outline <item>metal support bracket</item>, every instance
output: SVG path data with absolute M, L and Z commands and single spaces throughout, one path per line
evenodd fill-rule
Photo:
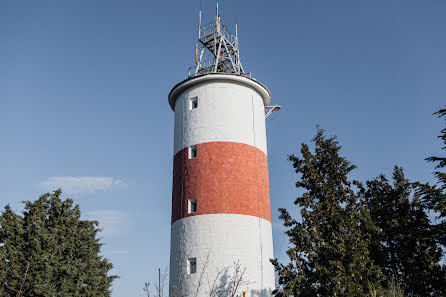
M 265 115 L 265 119 L 266 119 L 275 111 L 279 111 L 281 107 L 282 106 L 276 105 L 272 105 L 274 106 L 265 106 L 265 111 L 266 111 Z

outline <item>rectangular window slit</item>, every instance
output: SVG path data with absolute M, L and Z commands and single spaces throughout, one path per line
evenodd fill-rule
M 189 199 L 188 208 L 188 213 L 196 213 L 197 211 L 197 198 L 191 198 Z
M 189 149 L 189 159 L 196 158 L 197 156 L 197 145 L 192 145 L 194 146 L 190 146 Z
M 190 109 L 194 109 L 198 107 L 198 97 L 194 97 L 190 99 Z
M 188 274 L 195 274 L 197 271 L 197 263 L 196 258 L 188 258 L 187 266 Z

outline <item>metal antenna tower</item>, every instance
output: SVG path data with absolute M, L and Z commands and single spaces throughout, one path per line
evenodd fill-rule
M 201 9 L 199 12 L 198 35 L 198 40 L 200 44 L 196 44 L 195 53 L 195 66 L 189 68 L 189 76 L 200 75 L 200 74 L 221 72 L 228 73 L 233 73 L 245 76 L 250 76 L 250 74 L 245 73 L 242 65 L 240 59 L 237 28 L 237 23 L 235 26 L 235 36 L 229 30 L 229 25 L 222 24 L 218 9 L 218 3 L 217 1 L 215 21 L 205 25 L 201 25 Z

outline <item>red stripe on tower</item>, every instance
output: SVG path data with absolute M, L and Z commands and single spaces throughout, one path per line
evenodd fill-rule
M 188 147 L 175 154 L 174 160 L 173 191 L 172 200 L 172 223 L 179 219 L 190 216 L 208 214 L 216 214 L 221 213 L 251 215 L 271 221 L 268 178 L 267 157 L 264 152 L 252 146 L 240 143 L 230 142 L 210 142 L 199 144 L 193 148 L 195 156 L 191 158 Z

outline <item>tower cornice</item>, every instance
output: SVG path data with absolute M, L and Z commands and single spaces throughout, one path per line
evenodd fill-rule
M 269 106 L 271 101 L 271 96 L 270 92 L 266 86 L 254 79 L 248 77 L 235 74 L 225 73 L 207 73 L 202 75 L 197 75 L 190 77 L 175 85 L 170 92 L 168 96 L 168 100 L 172 110 L 174 110 L 177 98 L 182 93 L 187 89 L 203 83 L 223 81 L 224 82 L 230 82 L 244 85 L 249 87 L 255 91 L 261 96 L 263 100 L 264 106 Z

